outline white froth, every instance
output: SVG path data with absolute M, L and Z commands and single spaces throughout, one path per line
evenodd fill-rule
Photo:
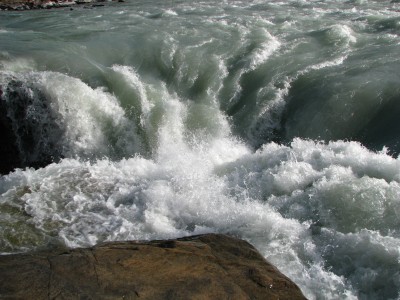
M 168 9 L 164 11 L 164 14 L 170 16 L 177 16 L 178 14 L 177 12 L 171 9 Z
M 255 33 L 257 39 L 262 39 L 262 41 L 259 48 L 252 53 L 249 66 L 250 70 L 253 70 L 267 61 L 270 56 L 272 55 L 280 48 L 281 44 L 277 38 L 273 36 L 265 29 Z
M 30 188 L 20 199 L 32 225 L 50 235 L 58 235 L 70 246 L 84 246 L 107 240 L 165 238 L 208 232 L 220 232 L 238 235 L 254 243 L 262 253 L 288 275 L 295 278 L 311 300 L 329 295 L 333 298 L 354 297 L 354 286 L 363 293 L 370 293 L 369 285 L 376 286 L 396 275 L 385 263 L 376 266 L 370 263 L 371 257 L 361 255 L 366 248 L 374 251 L 380 247 L 387 249 L 370 255 L 378 255 L 389 264 L 398 264 L 399 232 L 393 230 L 399 221 L 400 209 L 399 161 L 381 153 L 372 153 L 355 142 L 335 142 L 323 144 L 297 139 L 288 147 L 270 143 L 254 154 L 232 139 L 216 140 L 210 144 L 188 145 L 183 140 L 181 121 L 185 111 L 181 103 L 170 99 L 163 125 L 159 131 L 160 147 L 154 161 L 138 157 L 116 162 L 102 160 L 92 164 L 69 159 L 39 170 L 19 170 L 1 179 L 2 203 L 10 203 L 18 194 L 22 185 Z M 364 267 L 388 279 L 365 275 L 361 280 L 358 271 Z M 337 262 L 349 255 L 353 256 L 353 267 L 349 269 Z M 349 239 L 354 239 L 354 248 L 348 248 Z M 340 274 L 346 275 L 346 281 Z
M 333 26 L 327 30 L 327 36 L 330 42 L 337 44 L 344 44 L 348 46 L 349 44 L 356 43 L 357 39 L 353 31 L 349 26 L 340 24 L 338 24 Z
M 298 73 L 301 74 L 302 74 L 307 72 L 311 70 L 317 70 L 328 67 L 332 67 L 340 65 L 347 59 L 347 56 L 341 56 L 333 60 L 320 63 L 307 67 L 307 69 L 301 72 Z

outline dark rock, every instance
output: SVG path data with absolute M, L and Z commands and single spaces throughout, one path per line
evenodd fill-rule
M 20 160 L 18 148 L 17 148 L 15 135 L 13 133 L 11 121 L 7 115 L 7 109 L 5 101 L 3 101 L 3 91 L 1 86 L 0 89 L 0 132 L 1 136 L 0 147 L 0 158 L 1 156 L 0 165 L 0 174 L 4 174 L 8 173 L 13 170 L 16 166 L 20 165 Z
M 76 4 L 86 4 L 94 2 L 95 1 L 89 0 L 75 0 Z
M 47 1 L 41 0 L 9 0 L 3 1 L 5 0 L 0 0 L 0 10 L 18 11 L 22 10 L 39 9 L 48 9 L 70 7 L 76 5 L 103 2 L 108 3 L 108 0 L 75 0 L 77 1 L 69 0 L 45 0 Z M 93 7 L 100 7 L 106 5 L 97 5 L 95 3 Z M 119 0 L 118 2 L 124 2 L 123 0 Z
M 0 256 L 0 299 L 7 299 L 305 299 L 298 287 L 269 263 L 247 242 L 223 235 L 209 234 L 168 241 L 136 242 L 115 242 L 102 244 L 86 249 L 61 250 Z
M 45 166 L 52 162 L 61 158 L 60 148 L 58 144 L 59 138 L 63 135 L 63 131 L 58 122 L 59 117 L 56 113 L 52 111 L 48 97 L 39 89 L 30 83 L 22 81 L 13 77 L 2 80 L 0 107 L 0 131 L 1 135 L 0 146 L 0 154 L 2 158 L 0 165 L 0 173 L 5 175 L 16 168 L 32 167 L 36 168 Z

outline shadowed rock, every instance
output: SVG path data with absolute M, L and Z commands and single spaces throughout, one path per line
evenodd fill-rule
M 0 161 L 0 174 L 5 174 L 11 171 L 16 167 L 21 166 L 21 161 L 16 143 L 16 138 L 12 130 L 12 124 L 7 115 L 7 110 L 5 102 L 2 99 L 3 91 L 0 85 L 0 131 L 1 135 L 0 150 L 0 157 L 2 158 Z
M 247 242 L 223 235 L 210 234 L 165 241 L 139 242 L 113 242 L 98 245 L 92 248 L 67 250 L 45 251 L 35 253 L 0 256 L 0 299 L 7 299 L 305 299 L 298 287 L 269 263 Z
M 1 136 L 0 145 L 0 154 L 2 158 L 0 165 L 0 174 L 7 174 L 16 168 L 35 167 L 33 168 L 43 167 L 54 161 L 56 161 L 61 157 L 60 148 L 58 144 L 60 138 L 63 134 L 63 130 L 59 125 L 57 120 L 59 117 L 51 108 L 50 100 L 40 89 L 29 83 L 18 79 L 12 76 L 2 75 L 0 83 L 0 132 Z

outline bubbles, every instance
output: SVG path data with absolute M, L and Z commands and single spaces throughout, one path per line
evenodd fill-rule
M 160 146 L 154 159 L 135 157 L 114 162 L 106 159 L 93 163 L 67 159 L 38 170 L 19 170 L 1 178 L 1 206 L 20 202 L 17 216 L 26 218 L 29 230 L 43 236 L 42 242 L 59 237 L 69 246 L 86 246 L 102 241 L 133 239 L 167 238 L 207 232 L 217 232 L 233 234 L 249 240 L 271 261 L 300 284 L 307 296 L 311 299 L 329 295 L 333 298 L 352 297 L 356 295 L 395 295 L 397 286 L 399 232 L 395 229 L 399 221 L 400 211 L 399 161 L 382 153 L 373 153 L 354 142 L 333 142 L 326 144 L 296 138 L 289 147 L 270 143 L 253 153 L 232 137 L 188 145 L 182 137 L 178 126 L 183 112 L 178 101 L 170 107 L 159 132 Z M 3 249 L 22 250 L 16 243 Z M 359 273 L 362 268 L 368 268 L 368 273 Z M 344 263 L 349 256 L 352 264 Z M 178 124 L 169 123 L 173 117 Z M 11 241 L 3 235 L 2 240 Z
M 391 237 L 383 236 L 376 232 L 363 229 L 358 232 L 345 234 L 325 230 L 320 234 L 322 235 L 321 242 L 325 244 L 323 254 L 327 264 L 331 265 L 336 272 L 347 278 L 358 292 L 358 298 L 373 298 L 395 299 L 398 297 L 399 279 L 398 262 L 400 253 L 398 248 L 399 240 Z
M 371 295 L 372 291 L 368 286 L 375 286 L 374 295 L 389 295 L 396 296 L 398 282 L 391 277 L 397 278 L 398 271 L 391 267 L 400 256 L 397 248 L 400 242 L 400 233 L 397 229 L 400 205 L 399 198 L 400 187 L 399 182 L 399 161 L 383 153 L 374 153 L 354 142 L 332 142 L 325 144 L 298 139 L 294 139 L 289 148 L 272 143 L 266 145 L 254 154 L 242 156 L 239 160 L 217 167 L 218 174 L 226 177 L 234 195 L 245 190 L 247 198 L 260 199 L 282 215 L 286 220 L 293 219 L 304 225 L 309 224 L 308 233 L 302 242 L 305 248 L 296 250 L 299 256 L 313 261 L 312 267 L 303 272 L 308 273 L 321 267 L 323 271 L 318 276 L 319 280 L 329 278 L 327 286 L 336 282 L 339 294 L 332 294 L 333 298 L 342 297 L 347 293 L 356 295 L 350 286 L 360 291 L 359 297 L 364 293 Z M 339 262 L 347 255 L 336 253 L 336 248 L 347 249 L 349 241 L 346 237 L 363 238 L 364 246 L 351 251 L 357 251 L 364 247 L 374 249 L 375 240 L 371 237 L 379 237 L 380 244 L 393 249 L 387 252 L 378 252 L 382 260 L 388 261 L 388 265 L 383 266 L 378 264 L 374 267 L 370 267 L 370 259 L 360 253 L 353 253 L 351 258 L 360 268 L 354 266 L 351 270 L 343 271 L 344 265 L 338 266 L 335 261 Z M 381 277 L 373 276 L 360 278 L 358 272 L 367 264 L 370 272 L 381 275 L 380 270 L 385 270 L 387 276 L 387 284 L 383 288 Z M 284 270 L 295 277 L 293 267 L 285 265 Z M 323 296 L 330 295 L 330 291 L 325 289 Z

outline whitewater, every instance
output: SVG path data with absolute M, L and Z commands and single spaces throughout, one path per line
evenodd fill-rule
M 0 11 L 0 84 L 2 105 L 6 108 L 23 166 L 0 177 L 0 253 L 5 254 L 55 247 L 85 247 L 104 241 L 165 239 L 212 232 L 229 234 L 249 241 L 272 263 L 295 282 L 308 299 L 400 299 L 400 124 L 400 3 L 393 1 L 353 0 L 304 1 L 300 0 L 254 1 L 131 0 L 124 3 L 109 3 L 102 7 L 13 12 Z

